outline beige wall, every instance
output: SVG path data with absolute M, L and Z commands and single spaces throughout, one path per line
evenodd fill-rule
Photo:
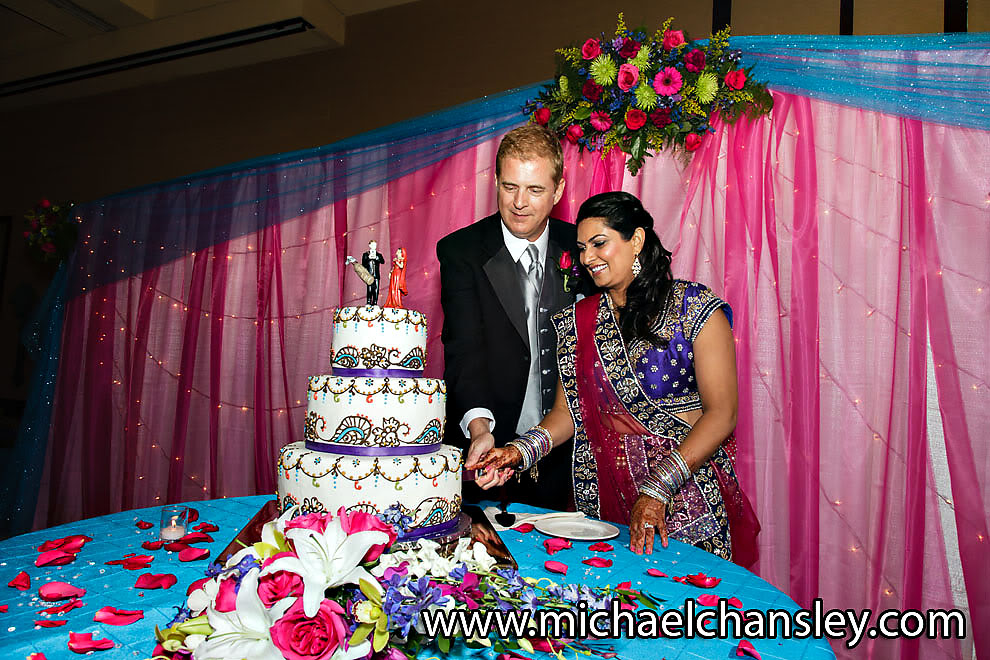
M 553 49 L 612 28 L 620 7 L 630 25 L 656 26 L 672 14 L 695 38 L 707 35 L 711 25 L 711 1 L 634 0 L 612 3 L 595 0 L 501 0 L 495 3 L 461 0 L 426 0 L 349 18 L 344 48 L 125 91 L 0 114 L 0 216 L 13 215 L 15 222 L 0 322 L 0 398 L 25 394 L 24 387 L 13 387 L 6 372 L 17 340 L 12 322 L 11 293 L 29 284 L 40 297 L 45 285 L 46 273 L 28 264 L 20 250 L 20 217 L 39 197 L 85 200 L 249 158 L 324 145 L 367 130 L 551 77 L 554 65 Z M 734 34 L 803 33 L 837 33 L 840 1 L 792 2 L 787 0 L 732 0 Z M 856 0 L 856 32 L 929 32 L 941 29 L 942 0 Z M 970 9 L 986 25 L 987 10 Z M 990 0 L 970 0 L 971 5 L 990 4 Z

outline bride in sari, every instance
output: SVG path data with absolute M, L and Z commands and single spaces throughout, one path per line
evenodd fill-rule
M 467 469 L 476 469 L 478 485 L 485 489 L 505 482 L 514 472 L 534 468 L 541 457 L 572 438 L 574 498 L 577 508 L 592 517 L 629 525 L 633 553 L 651 553 L 656 539 L 666 548 L 669 536 L 749 567 L 757 560 L 756 536 L 760 525 L 739 486 L 733 466 L 737 395 L 734 341 L 731 331 L 731 308 L 702 284 L 672 279 L 670 256 L 653 229 L 653 219 L 636 197 L 622 191 L 591 196 L 579 209 L 577 220 L 579 259 L 600 291 L 553 316 L 558 336 L 557 358 L 560 376 L 555 403 L 541 423 L 502 448 L 492 449 Z

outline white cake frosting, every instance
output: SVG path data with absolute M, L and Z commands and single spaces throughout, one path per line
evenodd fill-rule
M 419 375 L 423 370 L 426 359 L 427 320 L 422 313 L 412 310 L 374 306 L 340 308 L 335 311 L 332 342 L 331 367 L 335 369 L 385 369 L 407 372 L 411 375 Z
M 329 451 L 334 450 L 334 445 L 345 445 L 394 447 L 400 445 L 438 445 L 442 442 L 445 417 L 446 388 L 443 380 L 419 378 L 339 377 L 331 375 L 320 375 L 309 378 L 308 407 L 303 438 L 314 448 L 313 443 L 321 443 Z
M 283 447 L 278 462 L 278 486 L 280 511 L 298 505 L 303 512 L 324 511 L 336 512 L 341 506 L 350 511 L 359 510 L 377 515 L 398 504 L 403 513 L 413 518 L 413 527 L 426 527 L 450 522 L 461 510 L 461 451 L 447 445 L 425 455 L 384 457 L 351 456 L 307 449 L 303 442 L 296 442 Z
M 411 310 L 367 306 L 342 308 L 335 311 L 331 358 L 332 374 L 311 376 L 308 388 L 304 440 L 283 447 L 277 464 L 279 512 L 297 505 L 303 513 L 318 511 L 336 512 L 340 507 L 377 514 L 396 506 L 412 519 L 413 531 L 443 533 L 456 524 L 461 506 L 461 477 L 463 461 L 459 449 L 442 444 L 445 421 L 446 388 L 443 380 L 421 377 L 426 355 L 427 323 L 424 314 Z

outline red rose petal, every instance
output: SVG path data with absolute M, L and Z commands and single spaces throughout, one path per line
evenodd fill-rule
M 210 550 L 206 548 L 187 548 L 187 549 L 180 551 L 178 556 L 180 561 L 185 562 L 199 560 L 208 557 L 210 553 Z
M 561 574 L 566 575 L 568 568 L 565 564 L 554 560 L 547 560 L 544 565 L 546 570 L 552 572 Z
M 647 569 L 647 574 L 654 577 L 668 577 L 666 574 L 659 570 L 654 568 Z
M 531 532 L 536 528 L 530 523 L 522 523 L 512 528 L 512 530 L 522 533 L 527 533 Z
M 92 538 L 81 534 L 67 536 L 61 540 L 63 543 L 59 549 L 71 553 L 76 553 L 80 552 L 86 543 L 93 540 Z
M 673 577 L 672 579 L 678 582 L 695 586 L 702 588 L 712 588 L 716 586 L 721 582 L 721 578 L 710 577 L 700 572 L 695 575 L 689 575 L 681 577 Z
M 64 604 L 53 606 L 43 610 L 40 610 L 40 613 L 53 614 L 62 614 L 83 606 L 83 602 L 77 598 L 72 598 Z
M 762 660 L 761 656 L 754 647 L 748 640 L 743 639 L 738 643 L 735 654 L 737 657 L 748 656 L 755 658 L 757 660 Z
M 588 547 L 590 548 L 588 549 L 595 552 L 609 552 L 614 551 L 614 547 L 610 544 L 605 542 L 598 542 Z
M 162 548 L 164 542 L 161 540 L 156 541 L 147 541 L 143 543 L 141 547 L 146 550 L 153 551 L 158 550 Z
M 627 590 L 631 589 L 631 581 L 626 581 L 618 584 L 616 588 L 621 589 Z
M 177 577 L 173 574 L 157 574 L 147 573 L 140 575 L 135 584 L 135 588 L 140 589 L 168 589 L 177 583 Z
M 163 545 L 164 549 L 169 552 L 180 552 L 190 547 L 186 544 L 178 541 L 170 543 Z
M 151 555 L 135 555 L 131 553 L 123 559 L 105 562 L 106 565 L 122 565 L 124 569 L 129 570 L 147 569 L 155 557 Z
M 8 609 L 8 605 L 0 605 L 0 613 L 7 613 Z
M 76 633 L 70 632 L 69 637 L 68 648 L 76 653 L 82 654 L 97 650 L 108 650 L 114 648 L 114 642 L 108 639 L 93 640 L 93 633 Z
M 68 619 L 51 620 L 53 619 L 45 619 L 41 620 L 35 620 L 33 625 L 45 628 L 50 628 L 62 626 L 68 623 Z
M 129 625 L 143 618 L 145 614 L 140 610 L 130 611 L 124 610 L 120 610 L 110 606 L 105 606 L 96 612 L 93 620 L 98 623 L 103 623 L 109 625 Z
M 552 555 L 561 550 L 571 548 L 573 544 L 570 540 L 554 537 L 545 540 L 543 544 L 547 552 Z
M 719 601 L 720 600 L 718 596 L 714 594 L 707 593 L 701 595 L 695 600 L 700 604 L 704 606 L 717 606 Z
M 81 597 L 86 593 L 85 589 L 79 588 L 65 582 L 49 582 L 40 586 L 39 590 L 39 594 L 43 600 L 50 601 L 55 601 Z
M 30 589 L 30 577 L 25 571 L 21 571 L 16 575 L 14 579 L 9 582 L 7 586 L 23 591 Z
M 77 558 L 75 554 L 62 551 L 61 549 L 55 549 L 41 553 L 35 561 L 35 565 L 39 567 L 54 566 L 64 565 L 73 562 Z
M 46 541 L 40 546 L 36 549 L 39 553 L 48 551 L 60 548 L 65 542 L 65 539 L 61 538 L 53 540 Z
M 727 602 L 729 606 L 735 607 L 741 610 L 743 606 L 740 600 L 736 597 L 731 597 Z
M 205 577 L 195 581 L 188 586 L 186 594 L 188 596 L 192 594 L 192 592 L 202 587 L 206 582 L 210 581 L 211 578 Z
M 583 560 L 582 563 L 591 566 L 598 568 L 604 568 L 611 567 L 613 563 L 612 560 L 599 557 L 594 557 L 587 559 Z
M 220 528 L 216 524 L 208 522 L 203 522 L 192 528 L 196 531 L 199 531 L 207 533 L 211 533 L 219 531 Z
M 42 652 L 31 653 L 31 654 L 27 656 L 27 660 L 47 660 L 46 656 Z
M 199 513 L 197 509 L 190 507 L 189 506 L 189 510 L 187 518 L 187 523 L 196 522 L 199 518 Z
M 150 522 L 140 520 L 135 524 L 139 529 L 146 530 L 152 528 L 154 525 Z
M 191 544 L 193 543 L 206 542 L 211 543 L 215 541 L 208 534 L 198 531 L 187 534 L 178 540 L 179 543 Z

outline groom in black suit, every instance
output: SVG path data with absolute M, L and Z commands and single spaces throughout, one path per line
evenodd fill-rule
M 492 446 L 500 447 L 539 422 L 552 405 L 557 387 L 556 336 L 549 316 L 575 301 L 575 291 L 566 292 L 557 264 L 562 253 L 576 246 L 576 226 L 548 216 L 564 192 L 560 141 L 544 127 L 532 124 L 510 131 L 501 142 L 496 159 L 497 212 L 445 237 L 436 245 L 441 275 L 441 302 L 445 318 L 442 333 L 447 391 L 447 439 L 457 445 L 457 438 L 467 438 L 467 470 Z M 536 478 L 528 472 L 512 478 L 505 484 L 507 499 L 555 509 L 567 509 L 572 501 L 571 452 L 567 444 L 540 461 Z M 485 493 L 465 484 L 465 499 L 493 498 L 496 491 Z M 479 485 L 494 479 L 494 475 L 478 475 Z

